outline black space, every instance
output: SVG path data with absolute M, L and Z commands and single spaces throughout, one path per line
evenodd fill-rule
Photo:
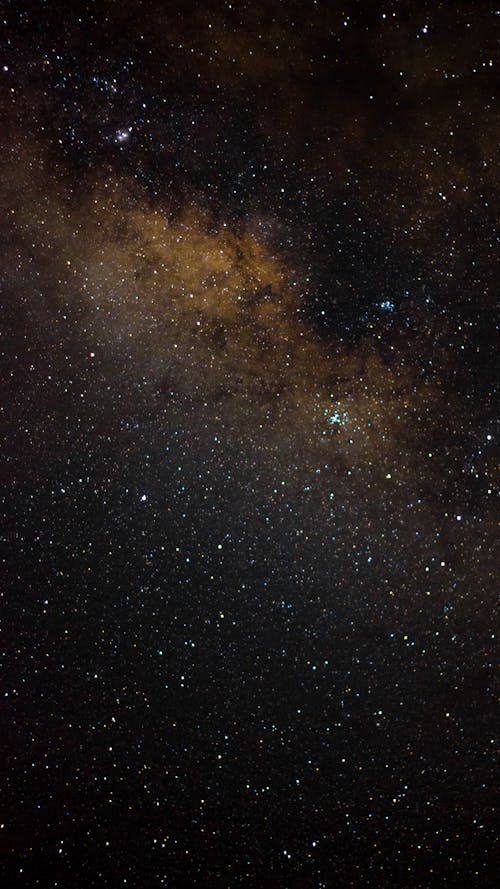
M 498 558 L 498 12 L 490 3 L 184 2 L 16 2 L 2 3 L 0 168 L 1 232 L 1 540 L 0 883 L 8 889 L 280 887 L 284 889 L 431 889 L 496 886 L 497 596 Z

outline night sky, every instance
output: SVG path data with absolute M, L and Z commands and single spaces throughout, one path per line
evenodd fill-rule
M 498 149 L 500 129 L 497 78 L 500 11 L 483 2 L 212 2 L 3 0 L 0 11 L 1 409 L 0 883 L 5 887 L 48 887 L 363 889 L 495 886 L 496 691 L 498 563 Z

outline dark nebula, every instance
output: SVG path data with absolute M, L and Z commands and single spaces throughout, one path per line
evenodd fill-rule
M 498 12 L 488 3 L 187 2 L 13 0 L 2 4 L 0 168 L 1 233 L 2 481 L 0 883 L 8 889 L 281 887 L 287 889 L 495 887 L 496 700 L 498 537 Z

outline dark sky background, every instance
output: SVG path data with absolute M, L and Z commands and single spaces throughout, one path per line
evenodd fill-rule
M 497 711 L 495 705 L 498 551 L 498 136 L 498 13 L 490 3 L 184 2 L 16 2 L 1 3 L 0 95 L 2 518 L 0 757 L 0 876 L 5 887 L 157 887 L 359 889 L 494 886 Z

